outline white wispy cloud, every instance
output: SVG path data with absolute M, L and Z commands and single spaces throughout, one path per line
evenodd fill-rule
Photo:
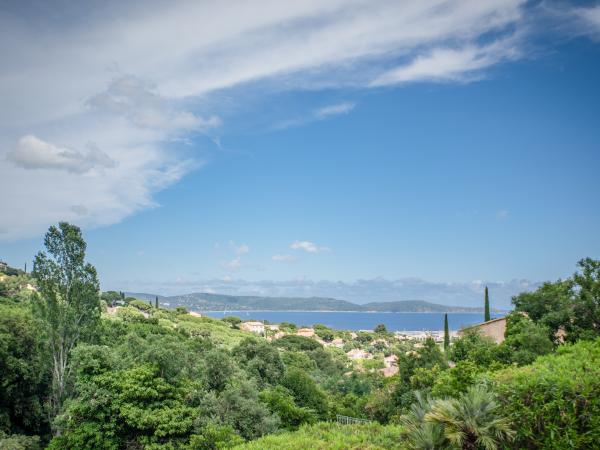
M 370 85 L 374 86 L 381 86 L 420 81 L 469 81 L 480 76 L 481 70 L 496 64 L 505 59 L 510 59 L 518 57 L 519 53 L 513 39 L 509 39 L 484 46 L 469 45 L 459 48 L 435 48 L 422 55 L 416 57 L 408 63 L 392 69 L 379 75 Z
M 291 249 L 297 250 L 301 250 L 305 251 L 309 253 L 317 253 L 331 250 L 327 247 L 319 246 L 313 242 L 309 241 L 303 241 L 295 240 L 290 246 Z
M 154 92 L 154 86 L 135 76 L 129 75 L 123 75 L 112 80 L 106 90 L 93 96 L 86 101 L 86 105 L 103 113 L 111 113 L 121 115 L 127 118 L 134 124 L 140 127 L 174 132 L 183 131 L 203 131 L 220 126 L 222 122 L 218 116 L 211 116 L 207 118 L 200 117 L 188 111 L 169 106 L 166 100 Z
M 62 170 L 75 173 L 83 173 L 95 168 L 112 168 L 117 165 L 116 161 L 111 158 L 95 146 L 91 146 L 84 152 L 72 149 L 59 147 L 51 143 L 42 140 L 32 135 L 28 135 L 21 138 L 18 142 L 16 149 L 8 154 L 8 159 L 13 162 L 16 166 L 26 169 L 43 169 Z
M 230 270 L 235 270 L 239 269 L 242 265 L 241 257 L 239 256 L 238 256 L 233 259 L 224 263 L 223 262 L 223 267 Z
M 293 255 L 287 254 L 275 254 L 277 255 L 273 255 L 271 259 L 274 261 L 279 262 L 292 262 L 296 261 L 297 258 Z
M 351 102 L 343 102 L 340 103 L 329 105 L 318 109 L 315 113 L 315 117 L 320 118 L 325 118 L 337 115 L 346 114 L 352 111 L 356 107 L 355 103 Z
M 328 119 L 333 117 L 350 113 L 355 108 L 356 104 L 354 102 L 344 101 L 346 102 L 337 103 L 321 107 L 312 111 L 306 115 L 282 121 L 275 124 L 274 129 L 279 130 L 305 125 L 312 122 Z
M 585 8 L 576 8 L 572 13 L 577 23 L 577 32 L 589 35 L 596 39 L 600 39 L 600 4 Z
M 522 21 L 524 0 L 428 0 L 397 2 L 385 0 L 303 0 L 284 2 L 274 0 L 218 2 L 179 1 L 165 3 L 133 1 L 90 4 L 84 9 L 67 2 L 53 5 L 51 15 L 45 3 L 12 4 L 0 10 L 0 54 L 3 60 L 0 81 L 0 191 L 15 193 L 4 200 L 0 224 L 0 241 L 36 235 L 58 220 L 75 220 L 84 227 L 112 224 L 142 209 L 156 206 L 154 194 L 178 181 L 205 160 L 192 146 L 187 153 L 175 147 L 196 133 L 208 133 L 213 141 L 226 124 L 211 96 L 235 88 L 265 86 L 286 89 L 338 87 L 396 83 L 409 79 L 454 80 L 459 73 L 478 71 L 507 59 L 498 55 L 493 43 L 506 39 Z M 347 113 L 355 106 L 349 101 L 317 108 L 311 121 Z M 441 54 L 450 42 L 458 54 Z M 399 60 L 412 61 L 406 67 L 396 64 Z M 188 159 L 194 150 L 194 162 Z

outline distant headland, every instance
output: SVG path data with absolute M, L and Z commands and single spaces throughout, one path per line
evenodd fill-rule
M 167 296 L 145 293 L 130 293 L 126 295 L 145 300 L 154 300 L 157 296 L 161 304 L 172 307 L 181 306 L 200 311 L 304 311 L 387 312 L 410 312 L 421 313 L 470 312 L 474 313 L 482 312 L 483 308 L 476 307 L 450 306 L 433 303 L 422 300 L 405 300 L 385 302 L 373 302 L 362 304 L 358 304 L 343 300 L 325 297 L 276 297 L 254 296 L 239 296 L 209 293 L 192 293 L 183 295 Z

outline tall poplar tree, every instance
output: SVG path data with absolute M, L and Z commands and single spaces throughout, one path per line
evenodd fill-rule
M 486 285 L 485 289 L 485 293 L 484 310 L 484 321 L 488 321 L 491 320 L 490 309 L 488 289 L 488 288 Z
M 449 346 L 450 342 L 449 330 L 448 319 L 448 315 L 446 312 L 444 319 L 444 350 L 447 350 Z
M 99 286 L 96 270 L 91 264 L 85 262 L 86 244 L 78 227 L 62 221 L 57 227 L 51 226 L 45 236 L 44 242 L 47 252 L 40 251 L 35 258 L 32 274 L 36 280 L 39 294 L 35 301 L 35 309 L 42 321 L 51 351 L 52 363 L 52 389 L 50 403 L 52 416 L 57 416 L 66 397 L 71 368 L 69 357 L 72 350 L 80 341 L 90 337 L 100 318 L 100 307 Z

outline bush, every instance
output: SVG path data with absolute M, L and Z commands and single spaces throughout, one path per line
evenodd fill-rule
M 285 387 L 292 393 L 296 403 L 300 406 L 308 408 L 312 410 L 322 419 L 327 418 L 328 407 L 327 398 L 325 394 L 317 385 L 312 378 L 300 369 L 292 369 L 287 371 L 281 383 Z
M 334 331 L 330 328 L 324 325 L 318 324 L 314 324 L 313 328 L 318 336 L 325 341 L 330 342 L 335 338 L 335 336 Z
M 316 416 L 310 409 L 303 407 L 296 406 L 294 399 L 288 390 L 280 386 L 262 391 L 259 396 L 261 400 L 269 407 L 270 411 L 278 415 L 281 421 L 281 427 L 293 430 L 297 429 L 301 425 L 307 423 L 312 423 L 316 422 Z
M 152 306 L 148 303 L 144 301 L 137 299 L 136 299 L 129 302 L 129 305 L 138 309 L 142 311 L 147 312 L 151 310 Z
M 145 322 L 145 317 L 139 309 L 131 307 L 118 307 L 116 311 L 116 316 L 126 322 Z
M 600 440 L 600 339 L 592 342 L 580 342 L 574 345 L 559 347 L 556 354 L 540 357 L 531 365 L 518 368 L 510 368 L 497 372 L 492 378 L 505 410 L 512 420 L 517 434 L 515 448 L 576 449 L 594 448 Z
M 482 335 L 475 331 L 471 330 L 467 330 L 461 338 L 456 340 L 451 346 L 449 352 L 449 359 L 455 362 L 464 361 L 470 361 L 480 366 L 487 367 L 491 365 L 496 359 L 498 345 L 490 338 Z
M 255 378 L 259 386 L 262 387 L 267 384 L 275 384 L 280 380 L 284 372 L 284 366 L 277 349 L 263 340 L 259 340 L 252 338 L 247 338 L 241 342 L 238 346 L 233 349 L 232 354 L 237 361 L 245 368 L 247 372 Z
M 514 363 L 521 365 L 531 364 L 538 356 L 550 353 L 554 347 L 553 343 L 549 336 L 550 334 L 549 329 L 545 326 L 539 323 L 535 323 L 527 317 L 519 313 L 512 313 L 507 316 L 507 328 L 505 334 L 505 341 L 497 348 L 497 356 L 499 360 L 507 364 Z
M 274 343 L 277 347 L 292 351 L 305 351 L 314 350 L 323 346 L 313 339 L 302 336 L 290 335 L 286 335 L 281 338 L 274 341 Z
M 241 450 L 261 450 L 268 449 L 291 450 L 306 450 L 310 449 L 329 450 L 377 450 L 382 449 L 397 450 L 405 448 L 400 439 L 401 427 L 397 426 L 383 426 L 379 424 L 357 425 L 342 425 L 335 423 L 321 422 L 314 425 L 303 426 L 296 432 L 289 432 L 266 437 L 234 448 Z
M 13 434 L 14 435 L 7 435 L 0 431 L 0 449 L 5 450 L 39 450 L 42 448 L 40 444 L 40 438 L 37 436 L 29 436 Z

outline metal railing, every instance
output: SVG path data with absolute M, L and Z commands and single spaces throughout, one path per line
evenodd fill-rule
M 337 423 L 348 425 L 355 424 L 368 424 L 372 423 L 370 420 L 358 418 L 351 417 L 338 414 L 336 416 Z

